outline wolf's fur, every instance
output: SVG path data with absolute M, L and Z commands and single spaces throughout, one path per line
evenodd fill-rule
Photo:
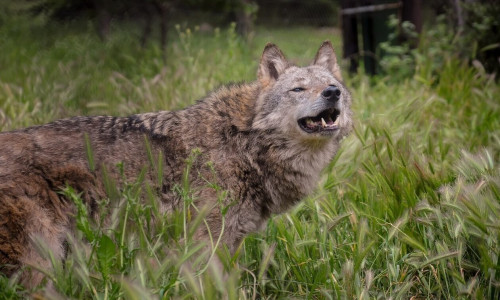
M 41 257 L 32 244 L 33 238 L 42 238 L 56 257 L 63 260 L 66 235 L 74 230 L 74 204 L 59 193 L 60 189 L 69 185 L 82 195 L 83 200 L 92 214 L 96 213 L 97 201 L 106 197 L 103 172 L 118 182 L 120 178 L 116 165 L 122 161 L 125 178 L 135 179 L 143 167 L 149 164 L 145 139 L 156 158 L 161 151 L 163 159 L 163 186 L 155 186 L 165 212 L 182 207 L 181 198 L 173 190 L 174 185 L 181 183 L 186 160 L 194 149 L 199 149 L 200 154 L 192 166 L 191 186 L 196 192 L 195 204 L 199 207 L 214 207 L 218 196 L 216 191 L 205 183 L 212 180 L 229 193 L 225 204 L 233 203 L 226 214 L 223 241 L 233 252 L 247 233 L 258 230 L 272 213 L 281 213 L 309 194 L 317 184 L 321 171 L 335 155 L 341 140 L 351 129 L 351 98 L 341 79 L 333 48 L 329 42 L 325 42 L 320 48 L 312 65 L 300 68 L 289 63 L 278 48 L 270 43 L 263 52 L 258 72 L 258 81 L 246 84 L 232 84 L 219 88 L 194 105 L 180 111 L 138 114 L 128 117 L 77 117 L 58 121 L 48 124 L 0 134 L 0 271 L 9 275 L 27 264 L 49 267 L 49 262 Z M 298 119 L 316 115 L 326 107 L 322 91 L 330 85 L 336 86 L 342 93 L 335 106 L 339 110 L 338 129 L 328 134 L 307 133 L 298 126 Z M 196 233 L 199 239 L 206 238 L 208 229 L 214 237 L 222 231 L 220 210 L 214 208 L 207 216 L 207 226 Z M 24 282 L 30 285 L 39 284 L 42 274 L 25 272 L 22 276 Z M 91 144 L 96 169 L 89 167 L 86 144 Z M 158 182 L 155 172 L 148 172 L 145 179 L 153 186 Z

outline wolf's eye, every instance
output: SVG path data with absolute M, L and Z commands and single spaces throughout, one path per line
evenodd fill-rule
M 290 91 L 296 92 L 300 92 L 305 90 L 306 89 L 301 87 L 298 87 L 294 88 Z

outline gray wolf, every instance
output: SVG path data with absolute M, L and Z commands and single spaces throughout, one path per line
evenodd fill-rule
M 217 89 L 196 104 L 178 111 L 164 111 L 121 117 L 102 116 L 90 117 L 75 117 L 24 129 L 0 133 L 0 271 L 9 276 L 27 264 L 50 268 L 50 262 L 39 254 L 32 242 L 35 237 L 44 241 L 57 259 L 64 259 L 66 238 L 75 230 L 75 204 L 58 191 L 69 185 L 80 194 L 91 215 L 97 214 L 97 201 L 107 197 L 103 173 L 119 182 L 122 176 L 133 180 L 148 163 L 148 152 L 162 158 L 163 174 L 161 180 L 155 177 L 157 172 L 149 170 L 144 179 L 154 186 L 165 214 L 182 207 L 182 198 L 174 191 L 174 186 L 181 183 L 187 159 L 196 148 L 199 154 L 194 162 L 188 179 L 195 193 L 194 201 L 197 207 L 209 207 L 206 222 L 195 235 L 198 240 L 205 240 L 210 232 L 213 237 L 222 232 L 222 240 L 230 251 L 235 251 L 246 234 L 258 230 L 272 214 L 282 213 L 313 191 L 318 182 L 322 169 L 326 167 L 338 150 L 341 141 L 352 129 L 351 95 L 342 81 L 338 63 L 331 43 L 327 41 L 321 45 L 311 66 L 298 67 L 289 62 L 277 46 L 269 43 L 264 49 L 258 69 L 258 78 L 255 82 L 225 85 Z M 220 209 L 213 207 L 219 196 L 213 186 L 207 184 L 207 180 L 214 181 L 227 192 L 224 203 L 228 207 L 223 224 Z M 30 287 L 39 284 L 44 275 L 34 271 L 21 273 L 21 281 Z M 88 144 L 92 150 L 93 164 L 88 161 Z

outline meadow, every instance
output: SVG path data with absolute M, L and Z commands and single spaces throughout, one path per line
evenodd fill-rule
M 325 171 L 315 194 L 286 214 L 273 217 L 263 232 L 249 236 L 234 256 L 219 254 L 230 271 L 226 279 L 199 258 L 202 249 L 191 240 L 194 222 L 186 211 L 171 215 L 160 215 L 154 194 L 139 181 L 129 182 L 109 199 L 102 199 L 101 209 L 113 219 L 111 229 L 104 229 L 100 220 L 91 220 L 76 193 L 69 188 L 63 191 L 77 206 L 77 235 L 71 238 L 68 258 L 62 263 L 53 260 L 54 269 L 45 271 L 53 282 L 54 290 L 26 291 L 17 284 L 16 278 L 0 277 L 0 299 L 21 299 L 33 294 L 50 299 L 222 299 L 281 299 L 300 298 L 323 299 L 500 299 L 500 85 L 475 62 L 462 59 L 450 51 L 432 52 L 433 36 L 429 35 L 419 50 L 414 74 L 404 79 L 387 74 L 372 77 L 344 72 L 345 80 L 354 97 L 355 131 L 345 141 L 339 154 Z M 266 42 L 276 43 L 292 61 L 303 65 L 309 63 L 323 40 L 330 39 L 341 56 L 339 30 L 310 28 L 258 28 L 250 41 L 243 41 L 232 27 L 201 33 L 199 28 L 179 25 L 171 30 L 166 63 L 157 42 L 151 41 L 142 49 L 139 44 L 139 31 L 131 25 L 115 26 L 106 44 L 99 40 L 90 23 L 51 24 L 42 19 L 29 20 L 13 17 L 0 26 L 0 130 L 5 131 L 77 115 L 126 115 L 141 112 L 178 109 L 191 104 L 219 85 L 230 82 L 255 80 L 258 60 Z M 191 195 L 188 184 L 179 187 L 188 207 Z

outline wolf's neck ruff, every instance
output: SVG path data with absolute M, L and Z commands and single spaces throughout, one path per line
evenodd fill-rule
M 196 104 L 179 111 L 147 113 L 126 117 L 79 117 L 58 121 L 48 124 L 0 134 L 0 220 L 11 220 L 0 224 L 0 271 L 11 275 L 26 264 L 37 264 L 44 268 L 50 267 L 50 260 L 37 253 L 29 237 L 37 236 L 50 246 L 56 259 L 64 259 L 63 243 L 75 227 L 70 217 L 76 209 L 74 204 L 59 192 L 66 185 L 72 186 L 81 196 L 91 215 L 99 219 L 98 202 L 105 197 L 108 180 L 120 182 L 124 177 L 131 181 L 143 175 L 140 171 L 149 166 L 143 181 L 155 188 L 165 212 L 184 208 L 183 199 L 174 188 L 188 179 L 193 195 L 193 204 L 198 208 L 209 208 L 206 220 L 194 235 L 200 241 L 219 235 L 231 251 L 235 251 L 245 235 L 260 228 L 272 213 L 281 213 L 312 192 L 322 171 L 337 152 L 341 139 L 349 133 L 352 127 L 351 98 L 341 79 L 338 65 L 331 44 L 325 41 L 319 49 L 312 65 L 305 67 L 297 67 L 288 62 L 276 45 L 269 44 L 265 47 L 258 70 L 258 80 L 252 83 L 230 84 L 217 89 Z M 24 284 L 33 286 L 42 281 L 43 273 L 26 271 L 20 276 Z M 152 163 L 156 159 L 161 159 L 162 171 L 153 170 Z M 218 188 L 227 191 L 227 196 L 221 200 Z M 228 209 L 222 217 L 219 203 Z M 186 173 L 186 161 L 190 161 L 190 172 Z

